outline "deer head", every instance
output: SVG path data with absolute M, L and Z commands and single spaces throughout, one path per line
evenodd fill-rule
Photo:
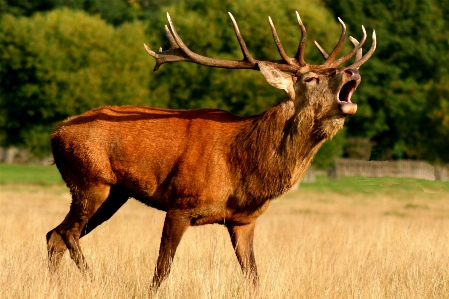
M 330 118 L 343 118 L 347 115 L 355 114 L 357 110 L 357 105 L 351 101 L 351 97 L 361 80 L 358 68 L 371 57 L 376 47 L 376 36 L 374 30 L 372 37 L 372 46 L 366 54 L 362 56 L 362 47 L 366 40 L 366 31 L 362 25 L 363 35 L 360 43 L 352 37 L 349 38 L 355 47 L 350 52 L 338 59 L 336 57 L 344 41 L 346 34 L 346 27 L 342 19 L 338 19 L 342 27 L 342 32 L 339 40 L 329 56 L 316 41 L 315 43 L 326 61 L 321 65 L 312 65 L 305 62 L 304 57 L 304 51 L 307 35 L 305 27 L 297 11 L 296 13 L 298 22 L 302 35 L 295 57 L 289 57 L 286 53 L 279 38 L 271 17 L 269 21 L 274 39 L 282 60 L 263 61 L 254 59 L 249 52 L 234 17 L 229 12 L 237 38 L 244 56 L 242 60 L 224 60 L 205 57 L 191 51 L 185 44 L 179 36 L 168 13 L 167 16 L 170 27 L 165 26 L 166 35 L 170 44 L 169 50 L 154 52 L 144 43 L 146 49 L 150 55 L 156 58 L 155 72 L 163 63 L 181 61 L 186 61 L 212 67 L 236 69 L 247 69 L 260 70 L 269 84 L 286 92 L 288 100 L 294 102 L 296 108 L 300 109 L 308 106 L 316 113 L 326 114 Z M 347 67 L 337 67 L 354 56 L 356 57 L 354 63 Z

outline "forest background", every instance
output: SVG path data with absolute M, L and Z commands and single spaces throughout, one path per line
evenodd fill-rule
M 256 59 L 280 59 L 266 18 L 271 15 L 288 55 L 294 55 L 301 35 L 294 14 L 298 11 L 307 28 L 309 40 L 306 47 L 306 62 L 322 64 L 322 57 L 312 43 L 315 39 L 329 52 L 338 40 L 341 30 L 336 17 L 341 17 L 348 27 L 348 33 L 358 39 L 362 36 L 361 24 L 365 26 L 370 37 L 373 29 L 377 32 L 378 46 L 374 56 L 360 68 L 363 80 L 352 100 L 358 104 L 357 114 L 347 118 L 345 129 L 324 145 L 314 160 L 315 167 L 326 169 L 338 156 L 369 160 L 394 160 L 407 159 L 424 160 L 438 164 L 449 163 L 449 0 L 385 0 L 377 1 L 355 0 L 273 1 L 187 0 L 0 0 L 0 146 L 14 146 L 27 149 L 37 157 L 50 156 L 49 135 L 56 124 L 66 118 L 102 105 L 141 105 L 175 108 L 219 108 L 241 115 L 261 113 L 283 97 L 283 93 L 269 86 L 258 72 L 215 69 L 188 63 L 163 65 L 157 72 L 152 72 L 154 61 L 143 48 L 143 42 L 155 49 L 168 47 L 163 27 L 167 23 L 165 12 L 169 12 L 181 37 L 192 50 L 206 56 L 225 59 L 241 59 L 241 54 L 227 11 L 233 12 L 250 51 Z M 343 52 L 352 49 L 347 40 Z

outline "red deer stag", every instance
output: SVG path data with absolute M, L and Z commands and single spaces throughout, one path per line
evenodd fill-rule
M 169 272 L 175 252 L 183 234 L 189 226 L 219 223 L 227 227 L 239 263 L 245 276 L 256 286 L 258 282 L 253 246 L 254 231 L 256 220 L 266 209 L 271 201 L 289 190 L 303 175 L 323 142 L 333 136 L 342 128 L 345 117 L 356 112 L 357 107 L 350 99 L 361 80 L 358 68 L 371 57 L 376 47 L 376 39 L 374 30 L 372 46 L 363 57 L 360 51 L 366 39 L 366 31 L 360 43 L 350 36 L 354 48 L 347 54 L 336 60 L 346 34 L 345 24 L 340 20 L 342 32 L 338 43 L 329 55 L 317 44 L 326 61 L 321 65 L 311 65 L 304 61 L 306 30 L 297 12 L 297 18 L 302 35 L 296 54 L 291 58 L 285 52 L 271 19 L 269 19 L 273 36 L 282 60 L 265 61 L 257 60 L 250 55 L 234 18 L 230 15 L 244 58 L 240 60 L 222 60 L 205 57 L 191 51 L 180 38 L 168 14 L 169 27 L 164 26 L 170 45 L 169 50 L 154 52 L 145 45 L 146 51 L 156 59 L 155 71 L 165 62 L 187 61 L 211 67 L 259 70 L 270 85 L 285 91 L 287 96 L 268 110 L 256 116 L 242 117 L 217 109 L 177 110 L 125 106 L 121 107 L 101 107 L 63 121 L 51 134 L 51 145 L 55 163 L 72 194 L 70 210 L 64 220 L 46 235 L 50 269 L 56 269 L 66 248 L 80 270 L 87 271 L 87 265 L 78 240 L 110 218 L 131 196 L 147 205 L 166 212 L 159 253 L 151 288 L 156 290 Z M 356 61 L 348 67 L 337 67 L 354 56 Z

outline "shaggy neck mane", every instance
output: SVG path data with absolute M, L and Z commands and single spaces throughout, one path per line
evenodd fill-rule
M 248 203 L 256 201 L 262 203 L 269 199 L 275 198 L 289 190 L 304 174 L 316 153 L 325 140 L 330 137 L 327 123 L 315 115 L 311 107 L 303 107 L 299 112 L 295 112 L 293 101 L 284 100 L 259 116 L 252 118 L 235 139 L 230 151 L 231 169 L 237 176 L 240 181 L 237 185 L 242 186 L 235 197 L 245 199 Z

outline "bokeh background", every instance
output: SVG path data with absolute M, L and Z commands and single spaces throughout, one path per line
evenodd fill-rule
M 15 147 L 26 151 L 34 158 L 50 157 L 49 135 L 57 123 L 66 118 L 102 105 L 143 105 L 174 108 L 221 108 L 240 115 L 260 114 L 283 97 L 283 93 L 269 86 L 258 72 L 246 70 L 229 70 L 215 69 L 188 63 L 168 64 L 153 73 L 154 61 L 143 48 L 143 42 L 155 50 L 168 47 L 165 36 L 166 12 L 170 13 L 179 34 L 193 51 L 211 57 L 227 59 L 241 59 L 241 53 L 227 11 L 233 12 L 252 55 L 257 59 L 280 59 L 272 37 L 267 17 L 272 17 L 285 48 L 291 56 L 295 53 L 300 37 L 295 11 L 299 11 L 308 31 L 306 62 L 318 64 L 323 61 L 312 41 L 316 40 L 330 52 L 341 33 L 337 17 L 341 17 L 347 25 L 349 34 L 359 39 L 362 35 L 361 24 L 367 28 L 368 38 L 365 50 L 370 46 L 372 30 L 377 30 L 378 46 L 374 56 L 360 68 L 363 81 L 352 99 L 359 107 L 357 114 L 347 118 L 345 129 L 323 147 L 314 161 L 315 168 L 327 169 L 339 157 L 369 160 L 423 160 L 435 164 L 449 163 L 449 0 L 383 0 L 377 1 L 355 0 L 323 1 L 212 0 L 0 0 L 0 146 L 4 148 Z M 342 52 L 352 49 L 348 40 Z

